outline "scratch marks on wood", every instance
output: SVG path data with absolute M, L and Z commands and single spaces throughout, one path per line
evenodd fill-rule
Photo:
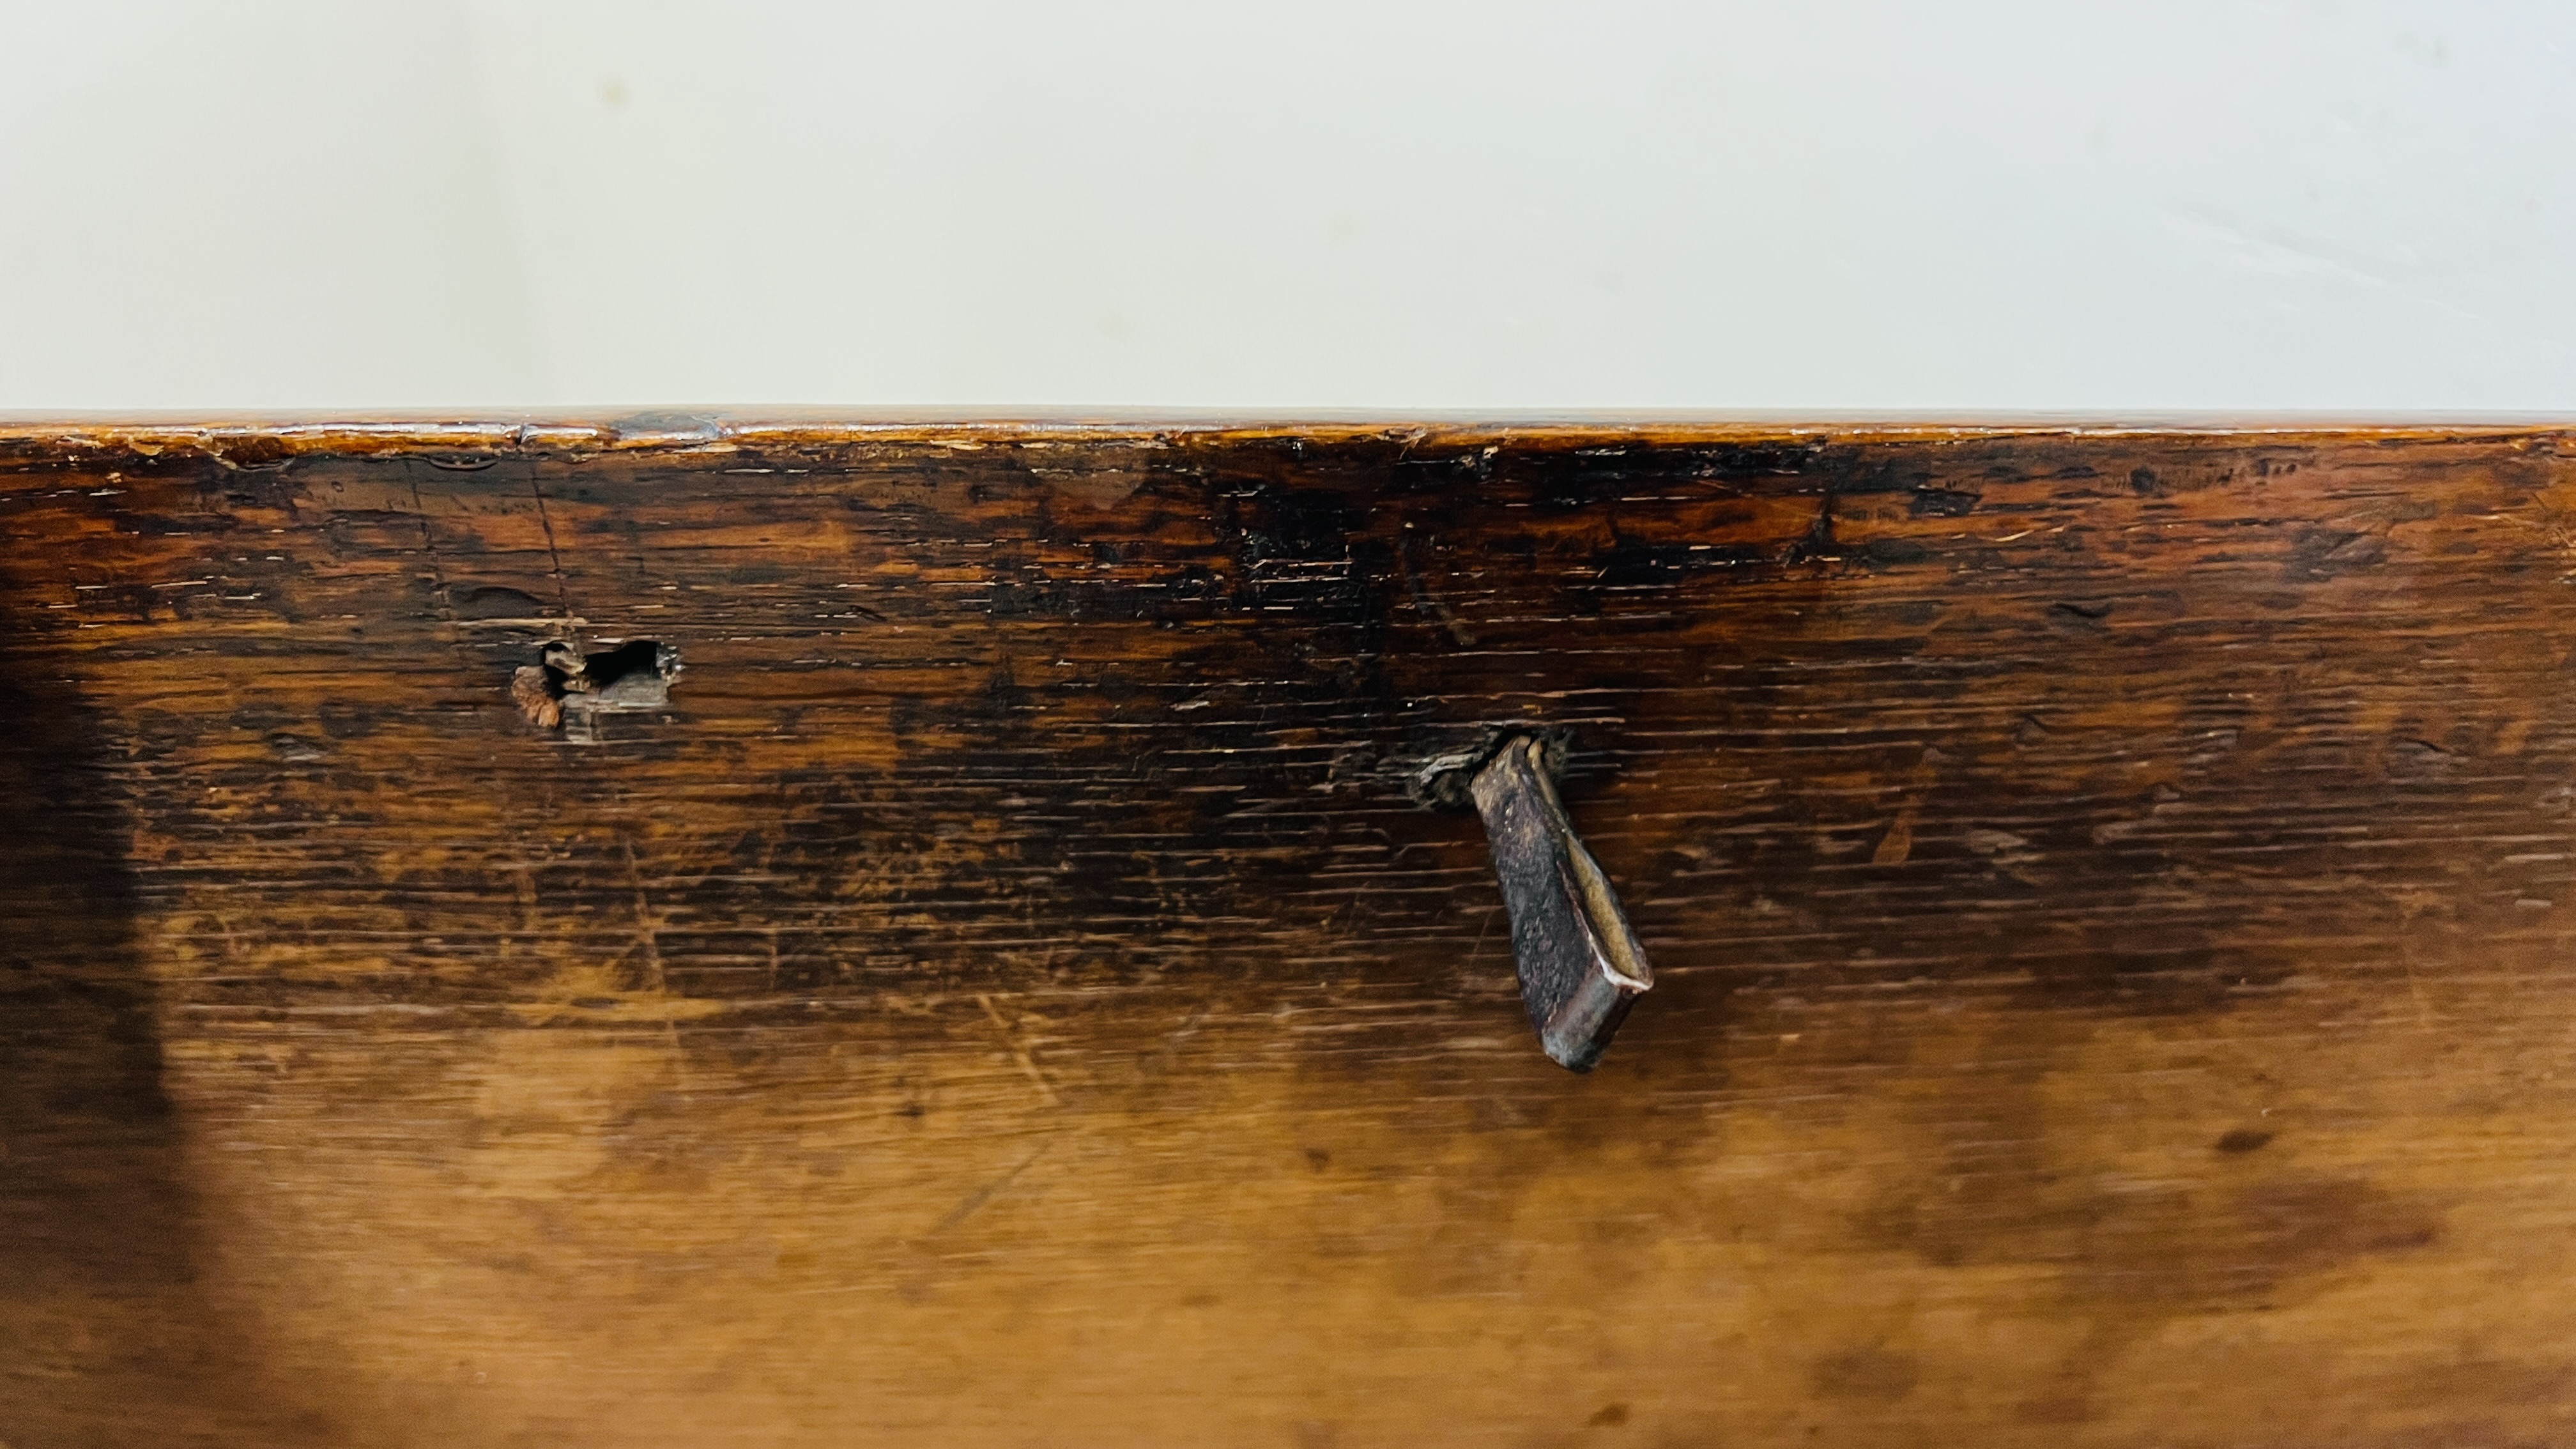
M 1039 1143 L 1003 1172 L 966 1195 L 933 1226 L 923 1241 L 936 1240 L 961 1225 L 986 1207 L 1050 1151 L 1056 1141 L 1052 1136 Z
M 979 993 L 973 998 L 1000 1036 L 1005 1047 L 1020 1072 L 1032 1085 L 1048 1108 L 1061 1107 L 1062 1101 L 1055 1088 L 1037 1064 L 1032 1050 L 1020 1029 L 1031 1017 L 1026 1012 L 1017 1018 L 1006 1018 L 988 994 Z
M 557 584 L 559 609 L 568 622 L 577 616 L 569 601 L 569 585 L 551 516 L 541 482 L 532 476 L 529 481 L 530 494 L 535 502 L 550 561 L 552 576 Z
M 668 983 L 661 950 L 659 926 L 631 841 L 621 839 L 620 848 L 633 894 L 636 938 L 634 949 L 640 948 L 645 968 L 644 989 L 659 995 L 668 993 Z
M 0 1274 L 39 1291 L 0 1296 L 0 1417 L 68 1442 L 187 1441 L 136 1411 L 157 1362 L 195 1362 L 156 1311 L 240 1340 L 247 1382 L 309 1385 L 334 1415 L 215 1443 L 552 1442 L 875 1444 L 1446 1442 L 2218 1444 L 2268 1422 L 2280 1444 L 2563 1441 L 2570 1377 L 2539 1348 L 2575 1338 L 2576 1270 L 2564 1165 L 2576 1155 L 2576 694 L 2562 686 L 2576 630 L 2576 436 L 2557 429 L 2145 434 L 2061 429 L 699 427 L 664 434 L 516 427 L 242 437 L 0 427 L 0 688 L 84 707 L 0 753 L 27 800 L 114 827 L 75 851 L 32 815 L 0 888 L 21 986 L 0 992 L 1 1035 L 33 1053 L 0 1118 Z M 1497 732 L 1578 718 L 1560 788 L 1663 978 L 1596 1077 L 1570 1079 L 1527 1050 L 1475 824 L 1415 809 L 1394 767 Z M 504 689 L 512 669 L 573 639 L 666 641 L 691 657 L 685 716 L 637 713 L 581 751 L 529 729 Z M 98 1224 L 161 1223 L 178 1203 L 168 1283 Z M 148 1013 L 98 1007 L 148 977 Z

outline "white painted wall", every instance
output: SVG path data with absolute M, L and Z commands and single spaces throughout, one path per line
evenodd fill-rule
M 2576 410 L 2576 4 L 2428 3 L 1605 3 L 1151 0 L 757 4 L 0 0 L 0 409 L 544 407 L 662 403 L 1205 406 L 1283 411 L 1619 407 L 1849 412 L 2211 409 Z

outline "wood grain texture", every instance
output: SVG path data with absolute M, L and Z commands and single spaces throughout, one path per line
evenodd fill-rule
M 784 425 L 666 418 L 580 424 L 0 427 L 0 1041 L 0 1443 L 34 1445 L 1502 1444 L 2541 1445 L 2576 1436 L 2576 507 L 2576 431 L 1612 426 Z M 1623 897 L 1658 978 L 1592 1077 L 1553 1068 L 1529 1040 L 1481 830 L 1406 798 L 1403 762 L 1505 721 L 1572 728 L 1566 805 Z M 564 637 L 663 640 L 685 663 L 666 708 L 545 730 L 512 704 L 512 675 Z

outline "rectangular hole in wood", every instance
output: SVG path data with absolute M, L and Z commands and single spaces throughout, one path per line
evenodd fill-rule
M 550 729 L 562 725 L 568 715 L 578 719 L 599 713 L 656 709 L 668 705 L 670 684 L 681 668 L 678 649 L 655 639 L 619 641 L 597 650 L 588 650 L 577 641 L 555 640 L 543 644 L 540 663 L 521 667 L 514 673 L 512 697 L 533 724 Z

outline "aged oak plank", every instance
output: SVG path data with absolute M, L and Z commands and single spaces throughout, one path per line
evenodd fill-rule
M 2518 428 L 914 424 L 654 418 L 615 422 L 0 426 L 1 828 L 0 1442 L 341 1444 L 2545 1444 L 2576 1433 L 2576 975 L 2575 432 Z M 1570 727 L 1566 804 L 1623 897 L 1658 979 L 1593 1077 L 1552 1068 L 1530 1042 L 1478 823 L 1415 806 L 1404 766 L 1497 722 Z M 668 706 L 539 724 L 510 684 L 555 639 L 675 647 Z

